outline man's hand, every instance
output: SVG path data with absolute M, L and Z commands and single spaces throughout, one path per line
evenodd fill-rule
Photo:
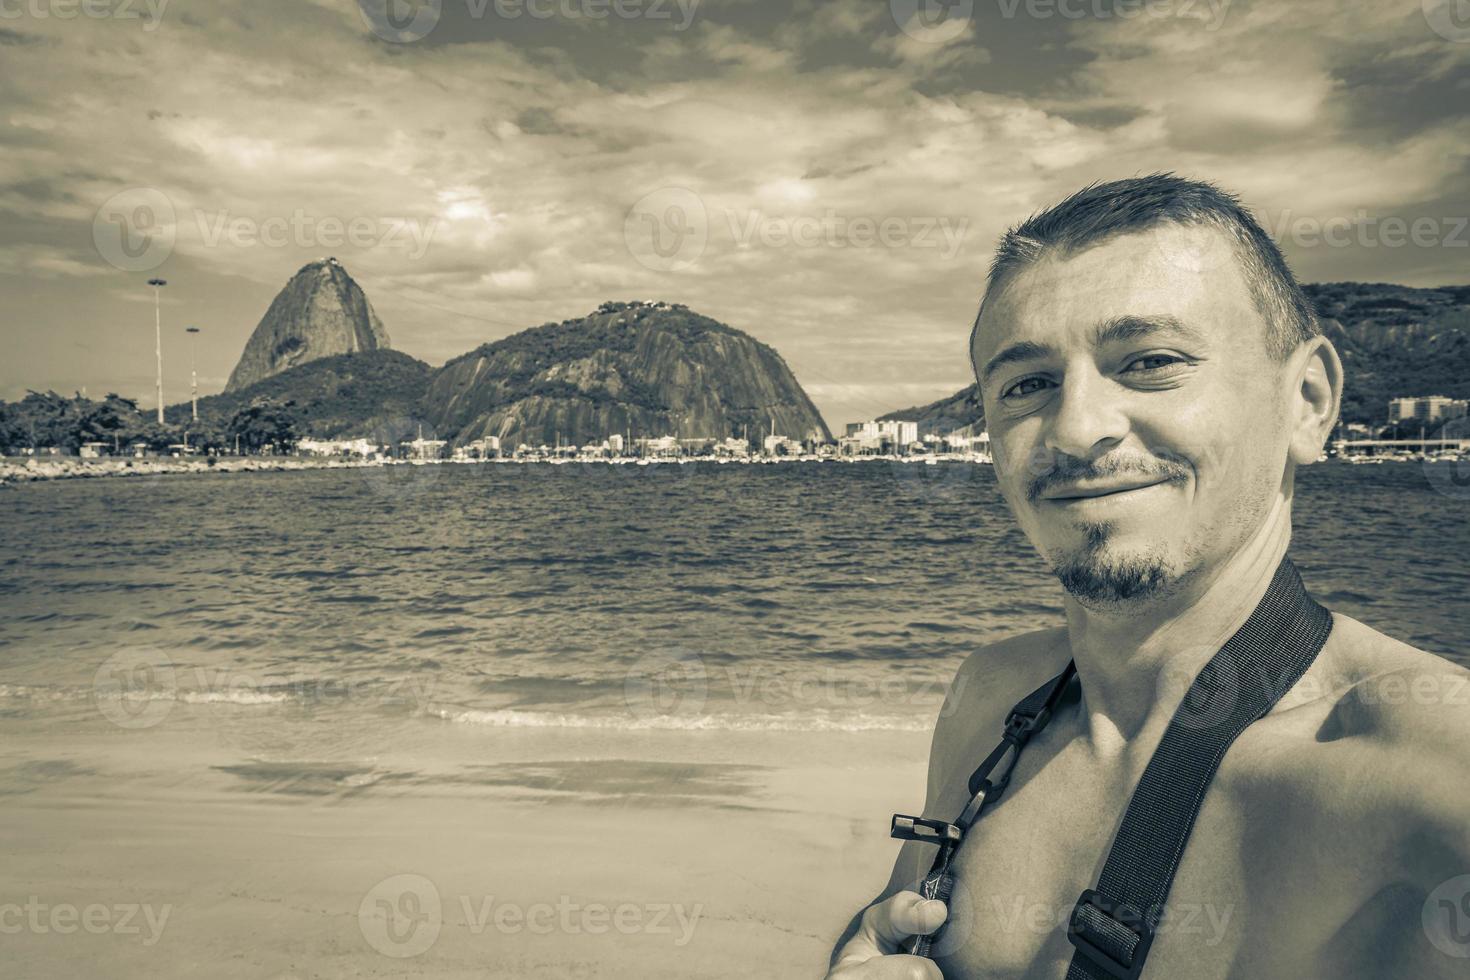
M 911 936 L 929 934 L 939 928 L 947 919 L 947 908 L 942 901 L 923 899 L 916 891 L 899 891 L 886 900 L 870 906 L 862 913 L 858 930 L 842 949 L 826 980 L 943 980 L 943 974 L 932 961 L 925 958 L 899 953 L 899 944 Z

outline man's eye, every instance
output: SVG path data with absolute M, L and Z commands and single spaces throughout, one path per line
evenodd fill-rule
M 1125 373 L 1136 373 L 1140 371 L 1147 371 L 1156 370 L 1167 367 L 1173 364 L 1180 364 L 1185 363 L 1185 359 L 1175 355 L 1167 354 L 1152 354 L 1132 360 L 1125 368 Z M 1141 366 L 1136 371 L 1134 366 Z
M 1032 377 L 1023 379 L 1006 388 L 1002 393 L 1001 398 L 1019 397 L 1035 393 L 1050 383 L 1046 378 Z

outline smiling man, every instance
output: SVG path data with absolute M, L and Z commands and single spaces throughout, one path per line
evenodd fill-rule
M 1226 980 L 1462 977 L 1470 962 L 1470 673 L 1310 602 L 1287 558 L 1296 467 L 1316 462 L 1337 417 L 1343 381 L 1341 364 L 1275 245 L 1234 197 L 1207 183 L 1156 175 L 1091 186 L 1015 228 L 1002 239 L 970 343 L 1002 493 L 1016 519 L 1065 590 L 1066 627 L 1018 635 L 976 651 L 959 670 L 933 736 L 925 816 L 953 840 L 950 901 L 925 900 L 915 891 L 937 853 L 934 843 L 905 842 L 885 891 L 852 922 L 832 955 L 832 980 L 890 977 L 1061 978 L 1124 976 Z M 1128 862 L 1166 835 L 1179 822 L 1188 845 L 1174 851 L 1166 900 L 1143 928 L 1079 914 L 1094 883 L 1144 874 Z M 1190 713 L 1195 677 L 1215 679 L 1202 702 L 1230 709 L 1251 697 L 1249 667 L 1279 648 L 1302 664 L 1210 759 L 1163 751 L 1220 721 Z M 1018 743 L 1008 789 L 969 779 L 1007 725 L 1009 712 L 1032 692 L 1054 692 L 1053 707 Z M 1163 795 L 1200 778 L 1203 792 L 1135 815 L 1128 805 L 1145 782 Z M 931 959 L 906 954 L 904 943 L 938 928 Z M 1219 683 L 1228 650 L 1238 670 Z

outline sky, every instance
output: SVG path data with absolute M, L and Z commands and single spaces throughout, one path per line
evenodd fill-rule
M 584 316 L 605 300 L 656 299 L 684 304 L 774 346 L 833 427 L 949 395 L 973 380 L 965 344 L 995 240 L 1008 227 L 1090 182 L 1166 170 L 1219 182 L 1250 204 L 1303 281 L 1369 280 L 1423 286 L 1470 283 L 1470 2 L 1454 0 L 569 0 L 0 0 L 0 399 L 48 389 L 154 399 L 154 292 L 147 280 L 160 276 L 166 402 L 188 399 L 191 324 L 201 395 L 219 391 L 276 291 L 306 262 L 335 255 L 367 292 L 397 348 L 434 365 L 532 325 Z

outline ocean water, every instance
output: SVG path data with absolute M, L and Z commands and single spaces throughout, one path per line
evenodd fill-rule
M 975 647 L 1000 636 L 1061 623 L 1060 592 L 1006 513 L 988 466 L 870 461 L 856 464 L 456 465 L 40 483 L 0 489 L 0 715 L 12 720 L 144 729 L 171 717 L 228 737 L 243 756 L 338 758 L 387 726 L 425 739 L 458 726 L 513 729 L 769 731 L 923 731 L 931 725 L 954 667 Z M 1311 590 L 1326 604 L 1403 640 L 1469 665 L 1470 498 L 1442 494 L 1419 463 L 1322 466 L 1300 473 L 1293 553 Z

